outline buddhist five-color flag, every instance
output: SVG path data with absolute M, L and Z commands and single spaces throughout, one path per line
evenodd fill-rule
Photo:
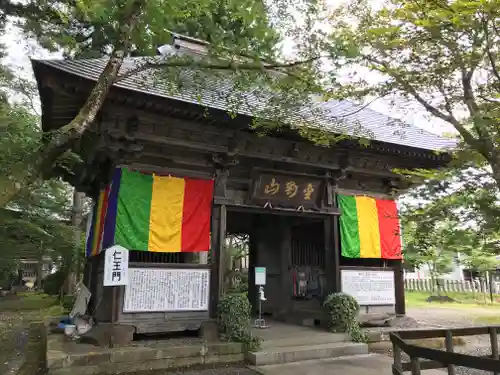
M 131 250 L 158 252 L 197 252 L 208 251 L 210 246 L 210 223 L 213 194 L 213 180 L 206 180 L 144 174 L 123 168 L 116 170 L 111 183 L 107 190 L 102 194 L 107 208 L 101 236 L 102 242 L 101 249 L 117 244 Z M 96 255 L 93 251 L 89 255 Z
M 356 196 L 338 195 L 339 208 L 341 209 L 340 224 L 341 253 L 343 257 L 353 258 L 367 258 L 398 259 L 402 259 L 401 248 L 401 234 L 397 206 L 395 200 L 388 200 L 376 199 L 364 196 Z
M 101 251 L 107 210 L 108 204 L 108 199 L 110 191 L 110 185 L 107 188 L 101 191 L 97 200 L 94 205 L 89 218 L 89 224 L 86 237 L 86 252 L 87 256 L 96 255 Z

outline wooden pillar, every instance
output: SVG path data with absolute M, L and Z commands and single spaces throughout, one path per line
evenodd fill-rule
M 248 277 L 248 297 L 252 307 L 252 312 L 254 315 L 257 311 L 257 292 L 255 284 L 255 267 L 258 262 L 258 247 L 259 229 L 257 226 L 258 221 L 254 221 L 250 235 L 249 246 L 249 254 Z
M 340 265 L 341 245 L 340 241 L 339 228 L 339 216 L 334 216 L 331 218 L 333 229 L 333 263 L 334 275 L 335 279 L 334 280 L 334 292 L 341 292 L 341 278 L 340 271 L 341 273 Z
M 223 283 L 224 248 L 225 244 L 227 210 L 225 205 L 214 205 L 212 212 L 211 239 L 211 267 L 210 290 L 210 318 L 217 318 L 217 307 L 222 293 Z
M 394 268 L 395 301 L 395 311 L 397 315 L 405 315 L 406 313 L 405 299 L 404 284 L 404 273 L 401 260 L 395 261 Z
M 280 250 L 280 267 L 281 289 L 279 305 L 280 306 L 279 315 L 281 315 L 285 318 L 290 311 L 291 305 L 291 292 L 292 286 L 291 263 L 291 224 L 287 217 L 281 217 L 280 224 L 281 235 Z
M 326 288 L 324 292 L 325 298 L 328 294 L 341 292 L 340 273 L 340 255 L 341 251 L 340 247 L 339 226 L 339 215 L 332 215 L 324 219 L 324 235 L 325 257 Z M 341 170 L 333 177 L 328 171 L 325 176 L 326 183 L 325 196 L 323 200 L 323 206 L 332 212 L 338 211 L 338 204 L 336 196 L 336 191 L 339 181 L 345 178 L 345 170 Z
M 339 292 L 341 291 L 340 278 L 340 243 L 338 233 L 338 216 L 332 216 L 324 219 L 325 264 L 326 282 L 325 296 L 329 294 Z

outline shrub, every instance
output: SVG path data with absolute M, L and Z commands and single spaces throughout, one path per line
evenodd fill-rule
M 65 282 L 66 274 L 60 270 L 54 273 L 48 275 L 45 279 L 43 285 L 43 289 L 46 294 L 51 295 L 58 295 Z
M 250 328 L 251 318 L 251 305 L 246 294 L 238 293 L 229 293 L 222 296 L 219 302 L 218 309 L 218 325 L 220 330 L 225 336 L 228 341 L 240 342 L 244 344 L 247 350 L 256 350 L 260 345 L 260 338 L 253 336 Z
M 343 332 L 348 333 L 354 342 L 366 342 L 367 338 L 365 334 L 362 330 L 357 320 L 357 314 L 359 310 L 359 305 L 353 296 L 343 293 L 335 293 L 327 296 L 323 305 L 328 314 L 329 320 L 329 326 L 332 332 Z

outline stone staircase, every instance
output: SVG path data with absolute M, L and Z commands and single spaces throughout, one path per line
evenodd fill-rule
M 301 362 L 309 360 L 318 360 L 366 354 L 368 354 L 368 345 L 361 343 L 357 343 L 351 342 L 347 336 L 343 334 L 335 334 L 312 328 L 306 327 L 294 326 L 287 324 L 278 323 L 278 327 L 272 327 L 268 329 L 256 330 L 255 333 L 264 339 L 259 351 L 251 352 L 247 353 L 247 359 L 250 364 L 257 366 Z

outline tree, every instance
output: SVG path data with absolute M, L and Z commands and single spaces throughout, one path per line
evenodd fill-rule
M 0 268 L 4 277 L 8 277 L 9 273 L 4 270 L 16 270 L 20 259 L 25 258 L 40 260 L 45 255 L 50 255 L 54 260 L 59 258 L 63 260 L 62 267 L 71 266 L 75 255 L 75 246 L 73 232 L 69 222 L 71 210 L 71 188 L 57 178 L 44 181 L 38 180 L 27 188 L 4 208 L 0 208 Z M 11 104 L 6 100 L 1 100 L 0 105 L 0 172 L 2 176 L 9 176 L 13 168 L 22 163 L 27 154 L 40 142 L 42 135 L 39 124 L 39 118 L 31 110 L 28 104 L 31 100 L 22 100 L 16 104 Z M 2 82 L 0 93 L 13 93 L 22 94 L 18 91 L 22 81 L 11 74 L 7 68 L 2 67 L 5 74 Z M 28 95 L 34 91 L 27 90 Z M 30 87 L 23 84 L 24 89 Z M 6 99 L 8 95 L 0 95 Z
M 458 262 L 476 271 L 484 271 L 492 268 L 494 255 L 499 253 L 498 242 L 500 228 L 497 222 L 498 212 L 498 201 L 495 189 L 490 189 L 494 182 L 487 171 L 471 168 L 463 169 L 452 166 L 422 185 L 414 189 L 401 198 L 404 241 L 405 261 L 416 266 L 425 263 L 431 272 L 432 279 L 450 271 L 451 262 Z
M 417 102 L 438 121 L 443 121 L 453 126 L 460 135 L 466 149 L 480 156 L 490 169 L 497 189 L 500 183 L 499 120 L 500 69 L 499 62 L 500 29 L 498 22 L 500 18 L 500 3 L 495 0 L 470 1 L 464 0 L 390 0 L 382 7 L 375 9 L 368 0 L 360 0 L 336 9 L 330 19 L 332 32 L 324 47 L 335 53 L 335 68 L 338 73 L 349 71 L 352 79 L 346 85 L 337 79 L 332 81 L 331 91 L 334 96 L 360 99 L 384 97 L 391 95 L 397 100 L 411 100 Z M 377 72 L 381 79 L 373 79 L 373 74 L 364 77 L 359 72 Z
M 443 222 L 435 222 L 431 216 L 429 221 L 424 219 L 425 214 L 419 211 L 420 217 L 423 221 L 418 223 L 406 221 L 404 233 L 404 247 L 405 261 L 414 266 L 426 265 L 429 270 L 433 289 L 437 286 L 438 295 L 442 292 L 442 286 L 439 282 L 439 277 L 446 273 L 451 272 L 454 260 L 457 254 L 456 248 L 454 248 L 453 243 L 456 238 L 456 233 L 451 234 L 453 226 L 457 223 Z
M 223 74 L 232 81 L 232 88 L 225 93 L 233 104 L 237 92 L 252 86 L 256 93 L 280 93 L 266 102 L 277 105 L 283 110 L 267 111 L 280 119 L 284 118 L 283 109 L 288 97 L 291 107 L 316 89 L 315 81 L 318 56 L 300 55 L 300 60 L 286 60 L 279 57 L 277 45 L 278 35 L 270 25 L 267 8 L 262 3 L 249 0 L 188 0 L 178 1 L 148 0 L 59 0 L 55 1 L 33 0 L 22 2 L 7 0 L 0 4 L 0 20 L 13 16 L 22 20 L 20 24 L 27 35 L 36 38 L 44 47 L 54 50 L 63 49 L 67 55 L 75 56 L 96 52 L 107 56 L 107 63 L 89 96 L 77 115 L 66 125 L 57 131 L 47 134 L 22 159 L 4 180 L 4 187 L 0 193 L 0 207 L 4 205 L 20 191 L 21 185 L 28 185 L 40 178 L 50 177 L 53 165 L 60 157 L 69 151 L 74 144 L 91 126 L 105 100 L 110 87 L 121 78 L 120 71 L 125 58 L 130 55 L 150 56 L 145 59 L 137 60 L 137 66 L 126 74 L 139 74 L 147 70 L 149 74 L 159 74 L 174 84 L 180 69 L 190 68 L 201 75 L 205 72 Z M 156 56 L 156 48 L 170 41 L 171 35 L 169 30 L 184 29 L 190 33 L 209 38 L 206 54 L 195 58 L 184 56 Z M 292 8 L 286 0 L 281 0 L 273 3 L 273 23 L 282 25 L 288 24 L 297 37 L 308 33 L 299 34 L 300 27 L 293 26 L 297 10 L 306 21 L 320 10 L 319 3 L 306 1 Z M 198 85 L 206 85 L 206 80 L 199 76 Z M 303 28 L 310 28 L 310 24 L 305 22 Z M 194 24 L 199 25 L 199 30 L 194 30 Z

